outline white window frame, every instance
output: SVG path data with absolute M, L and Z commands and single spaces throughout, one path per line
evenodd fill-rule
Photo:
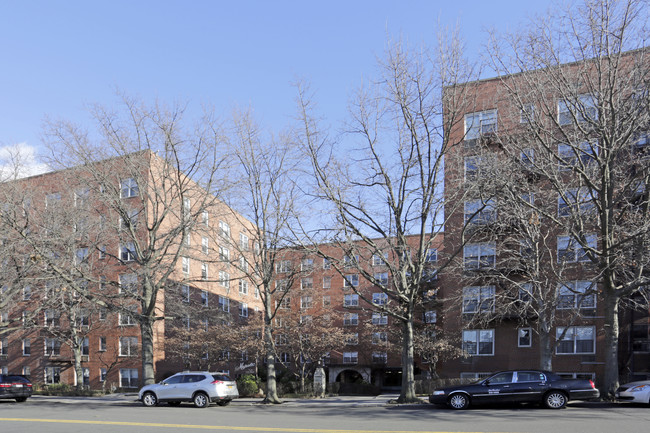
M 494 356 L 495 344 L 495 329 L 467 329 L 462 331 L 462 341 L 463 351 L 470 356 Z M 481 343 L 491 343 L 491 348 L 489 353 L 484 350 L 482 350 Z M 471 342 L 475 344 L 475 346 L 472 351 L 467 350 L 467 342 Z M 490 335 L 490 340 L 481 339 L 486 337 Z M 473 340 L 467 339 L 473 334 Z
M 558 284 L 557 294 L 558 292 L 557 309 L 565 309 L 569 310 L 582 309 L 595 309 L 597 300 L 595 288 L 596 284 L 588 280 L 575 280 L 571 281 L 566 281 Z
M 462 312 L 472 314 L 490 312 L 494 312 L 495 308 L 495 286 L 491 285 L 485 286 L 469 286 L 463 288 L 463 297 Z
M 574 237 L 565 235 L 561 235 L 557 237 L 557 262 L 561 264 L 564 260 L 567 263 L 589 262 L 590 261 L 584 249 Z M 595 234 L 587 234 L 585 237 L 589 248 L 595 249 L 597 245 L 597 238 Z
M 517 331 L 517 339 L 518 347 L 532 347 L 532 336 L 533 336 L 531 327 L 524 327 L 522 328 L 518 328 Z M 526 331 L 527 333 L 528 342 L 529 343 L 525 344 L 525 340 L 521 340 L 526 338 Z M 524 341 L 524 343 L 521 342 Z
M 465 114 L 464 119 L 465 140 L 469 140 L 478 138 L 486 134 L 496 132 L 497 130 L 498 113 L 497 109 L 489 109 L 491 110 L 486 110 Z
M 358 352 L 343 352 L 343 364 L 357 364 L 358 362 Z
M 120 198 L 128 198 L 135 197 L 139 195 L 139 187 L 136 180 L 133 178 L 126 178 L 121 180 L 120 185 Z
M 492 199 L 489 199 L 485 201 L 481 199 L 476 199 L 472 200 L 468 200 L 464 202 L 464 220 L 465 224 L 482 225 L 486 225 L 497 221 L 497 208 L 496 201 Z
M 463 265 L 465 270 L 472 270 L 493 269 L 496 265 L 496 246 L 495 242 L 485 242 L 483 243 L 474 243 L 465 245 L 463 249 Z M 483 265 L 488 257 L 493 257 L 487 261 L 487 266 Z M 475 262 L 477 266 L 468 266 L 468 263 L 473 263 Z
M 359 317 L 358 313 L 345 312 L 343 318 L 343 325 L 346 326 L 357 326 L 359 322 Z
M 378 326 L 388 325 L 388 314 L 383 312 L 373 312 L 371 317 L 371 321 L 372 325 L 380 325 Z
M 344 307 L 358 307 L 359 305 L 359 295 L 357 294 L 344 294 L 344 304 L 343 302 Z
M 559 339 L 559 337 L 565 329 L 568 329 L 563 339 L 558 341 L 556 347 L 556 355 L 573 355 L 596 354 L 596 331 L 595 326 L 572 326 L 570 327 L 557 327 L 556 332 L 556 338 Z M 592 349 L 591 351 L 578 351 L 578 341 L 591 341 Z M 591 340 L 578 340 L 578 332 L 585 332 L 588 331 L 591 335 Z M 566 351 L 562 350 L 562 343 L 568 341 L 572 342 L 572 351 Z
M 388 296 L 386 293 L 380 292 L 376 292 L 372 294 L 372 303 L 375 305 L 386 305 L 388 301 Z
M 240 279 L 238 283 L 238 289 L 240 294 L 243 295 L 248 295 L 249 292 L 248 287 L 248 281 L 244 280 L 245 279 Z

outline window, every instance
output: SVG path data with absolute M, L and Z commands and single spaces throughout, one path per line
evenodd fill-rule
M 388 299 L 388 295 L 385 293 L 380 292 L 378 293 L 373 293 L 372 296 L 372 303 L 375 305 L 386 305 Z
M 284 297 L 283 297 L 279 303 L 279 304 L 278 308 L 283 309 L 291 309 L 291 298 L 287 296 L 286 296 Z M 277 300 L 276 303 L 278 302 Z
M 9 347 L 8 340 L 7 338 L 4 338 L 0 339 L 0 355 L 6 356 L 8 355 Z
M 579 280 L 577 281 L 564 282 L 559 285 L 558 292 L 558 296 L 557 309 L 594 309 L 596 306 L 596 299 L 595 288 L 592 282 Z
M 534 149 L 528 148 L 524 149 L 520 152 L 520 163 L 525 167 L 531 169 L 534 165 L 535 157 L 535 153 Z
M 182 271 L 186 276 L 189 275 L 190 271 L 190 258 L 188 257 L 182 257 Z
M 373 352 L 372 355 L 372 363 L 375 364 L 386 364 L 387 362 L 387 353 L 385 352 Z
M 481 177 L 482 167 L 484 165 L 484 161 L 482 157 L 476 156 L 472 156 L 468 157 L 465 157 L 464 161 L 465 173 L 465 181 L 473 181 L 477 180 Z
M 471 286 L 463 288 L 463 313 L 493 312 L 495 304 L 495 286 Z
M 248 307 L 247 303 L 240 303 L 239 306 L 239 316 L 242 317 L 248 317 Z
M 387 287 L 388 283 L 388 274 L 389 273 L 386 272 L 382 273 L 375 273 L 374 276 L 375 284 L 380 287 Z
M 386 332 L 373 332 L 372 335 L 372 339 L 371 341 L 373 345 L 385 344 L 388 341 Z
M 358 325 L 358 313 L 345 313 L 343 322 L 344 326 L 354 326 Z
M 230 299 L 223 296 L 219 296 L 218 301 L 219 307 L 222 311 L 229 312 L 230 310 Z
M 31 370 L 30 366 L 23 366 L 22 369 L 22 375 L 28 377 L 28 379 L 31 374 Z
M 485 243 L 467 244 L 464 248 L 464 268 L 467 270 L 476 270 L 481 269 L 494 268 L 496 256 L 495 249 L 495 243 L 489 242 Z
M 471 356 L 487 356 L 494 355 L 494 330 L 463 330 L 462 340 L 462 346 L 465 353 Z
M 82 356 L 89 356 L 89 339 L 90 338 L 86 337 L 82 340 L 82 348 L 81 346 L 82 352 Z
M 558 340 L 558 344 L 556 348 L 556 354 L 591 354 L 595 353 L 595 328 L 592 326 L 576 326 L 574 327 L 558 327 L 556 331 L 556 337 Z
M 327 295 L 325 296 L 323 296 L 323 306 L 326 307 L 331 305 L 331 296 Z
M 75 252 L 75 265 L 79 265 L 85 262 L 88 257 L 89 253 L 89 249 L 87 248 L 77 248 Z
M 99 311 L 99 320 L 101 321 L 105 321 L 107 317 L 107 309 L 105 308 L 100 308 Z
M 209 212 L 207 211 L 202 211 L 201 216 L 202 223 L 207 229 L 209 226 Z
M 203 254 L 208 255 L 209 253 L 209 238 L 205 237 L 202 237 L 202 250 Z
M 306 309 L 311 308 L 313 303 L 312 300 L 312 296 L 302 296 L 301 299 L 301 303 L 300 308 L 302 309 Z
M 121 192 L 120 194 L 121 198 L 125 198 L 136 197 L 139 193 L 139 189 L 136 181 L 132 178 L 126 178 L 121 181 Z
M 596 197 L 596 192 L 586 187 L 582 187 L 580 188 L 570 189 L 564 192 L 564 195 L 558 195 L 558 217 L 566 217 L 571 215 L 572 211 L 576 214 L 584 215 L 593 212 L 595 208 L 594 201 Z
M 324 276 L 323 279 L 323 288 L 326 289 L 330 289 L 331 287 L 331 276 Z
M 107 338 L 104 336 L 100 336 L 99 339 L 99 346 L 98 350 L 101 352 L 103 352 L 107 350 Z
M 280 346 L 287 345 L 288 343 L 288 338 L 286 334 L 283 334 L 281 333 L 276 335 L 275 340 L 276 345 Z
M 119 337 L 119 356 L 135 356 L 137 353 L 138 337 Z
M 76 207 L 82 207 L 87 203 L 89 195 L 89 190 L 90 189 L 86 188 L 85 189 L 81 189 L 76 191 L 73 193 L 74 205 Z
M 349 333 L 351 334 L 347 334 L 345 338 L 345 344 L 348 345 L 358 345 L 359 341 L 359 334 L 357 333 Z
M 52 338 L 44 338 L 44 356 L 60 356 L 60 351 L 61 343 L 58 339 Z
M 243 271 L 244 272 L 248 272 L 249 268 L 249 265 L 245 257 L 243 256 L 242 255 L 239 259 L 239 269 Z
M 388 323 L 388 317 L 387 313 L 373 312 L 372 315 L 372 324 L 375 325 L 387 325 Z
M 99 382 L 102 383 L 106 381 L 107 373 L 107 368 L 102 367 L 100 368 L 99 377 Z
M 129 262 L 135 260 L 135 248 L 133 242 L 128 242 L 130 243 L 122 244 L 120 247 L 120 260 L 124 262 Z
M 249 249 L 249 237 L 246 235 L 240 232 L 239 237 L 239 246 L 241 251 L 248 251 Z
M 357 294 L 345 294 L 344 297 L 344 306 L 347 307 L 355 307 L 359 306 L 359 295 Z
M 579 143 L 576 145 L 562 144 L 558 144 L 558 155 L 560 159 L 558 167 L 560 171 L 565 171 L 569 170 L 573 167 L 581 165 L 588 165 L 594 161 L 597 151 L 597 142 L 589 142 L 585 141 Z
M 119 369 L 120 381 L 120 386 L 123 388 L 139 388 L 138 373 L 138 369 Z
M 201 305 L 204 307 L 208 307 L 209 298 L 208 293 L 206 290 L 201 290 L 200 295 L 201 301 Z
M 535 105 L 533 104 L 524 104 L 521 110 L 520 111 L 520 123 L 531 123 L 534 121 L 535 117 Z
M 356 287 L 359 285 L 359 278 L 358 274 L 349 274 L 344 277 L 344 286 L 345 288 Z
M 484 225 L 495 222 L 497 218 L 496 205 L 494 200 L 490 200 L 484 201 L 480 199 L 472 200 L 464 202 L 464 220 L 466 224 Z
M 466 114 L 464 118 L 465 122 L 465 140 L 475 139 L 485 134 L 496 132 L 497 128 L 497 110 L 488 110 L 484 111 Z
M 648 150 L 650 147 L 650 133 L 645 132 L 639 134 L 632 144 L 632 148 L 631 150 L 633 155 L 647 156 Z
M 224 287 L 230 287 L 230 280 L 229 275 L 227 272 L 223 271 L 219 271 L 219 284 Z
M 650 324 L 646 323 L 634 323 L 632 326 L 632 351 L 636 353 L 646 353 L 650 352 Z
M 31 343 L 30 339 L 23 339 L 22 342 L 22 355 L 25 356 L 30 356 L 31 354 Z
M 326 269 L 331 269 L 331 263 L 329 259 L 325 258 L 323 260 L 323 269 L 328 270 Z
M 276 292 L 277 291 L 283 292 L 288 290 L 288 284 L 289 284 L 287 279 L 279 279 L 275 281 Z
M 207 263 L 201 263 L 201 277 L 204 281 L 208 279 L 209 278 L 208 265 Z
M 588 262 L 589 259 L 585 250 L 575 239 L 569 236 L 557 236 L 557 251 L 558 263 L 565 262 Z M 596 249 L 596 235 L 585 235 L 585 240 L 588 248 Z
M 425 259 L 426 263 L 433 263 L 438 261 L 438 250 L 435 248 L 430 248 L 426 250 Z
M 283 260 L 276 263 L 276 272 L 279 273 L 286 273 L 290 272 L 292 267 L 291 265 L 291 261 L 289 260 Z
M 238 283 L 239 291 L 240 294 L 243 295 L 248 295 L 248 281 L 241 279 L 240 279 Z
M 59 326 L 59 319 L 60 315 L 58 311 L 52 309 L 48 309 L 44 311 L 44 326 L 49 327 L 55 327 Z
M 585 94 L 579 96 L 575 99 L 560 99 L 558 102 L 558 123 L 561 125 L 566 125 L 571 124 L 574 122 L 581 123 L 587 121 L 587 120 L 594 121 L 598 119 L 598 113 L 596 105 L 596 101 L 593 95 Z
M 353 267 L 358 265 L 359 260 L 359 256 L 357 255 L 345 255 L 343 258 L 343 263 L 345 268 Z
M 527 304 L 531 302 L 532 300 L 532 296 L 533 292 L 532 283 L 524 283 L 519 287 L 518 294 L 518 300 L 521 303 Z
M 314 262 L 312 258 L 306 258 L 301 260 L 301 270 L 304 271 L 310 271 L 312 270 L 314 266 Z
M 434 311 L 429 310 L 431 311 L 426 311 L 424 314 L 424 319 L 425 323 L 430 324 L 436 323 L 437 319 L 437 313 L 438 312 Z
M 219 246 L 219 257 L 221 261 L 228 262 L 230 259 L 230 253 L 228 248 L 221 246 Z
M 301 290 L 308 290 L 313 289 L 313 278 L 309 277 L 307 278 L 302 278 L 301 281 Z
M 357 364 L 358 362 L 358 352 L 344 352 L 343 355 L 343 363 L 346 364 Z
M 532 329 L 530 328 L 519 328 L 518 331 L 518 347 L 531 347 L 532 341 Z
M 120 293 L 131 293 L 133 294 L 137 292 L 137 287 L 138 279 L 136 274 L 123 274 L 119 276 L 119 289 Z
M 229 224 L 223 221 L 219 221 L 219 233 L 222 237 L 229 238 L 231 233 Z
M 23 289 L 23 294 L 22 299 L 25 300 L 29 300 L 31 297 L 32 292 L 30 286 L 25 286 Z
M 54 206 L 61 201 L 61 194 L 58 192 L 53 192 L 55 193 L 51 193 L 46 196 L 46 208 L 49 207 Z
M 285 363 L 291 362 L 290 361 L 291 357 L 289 353 L 285 352 L 282 352 L 280 355 L 280 362 Z
M 55 367 L 47 366 L 44 370 L 45 379 L 44 383 L 49 385 L 61 383 L 60 382 L 61 367 Z
M 388 259 L 388 253 L 382 253 L 380 254 L 374 254 L 372 257 L 372 265 L 375 266 L 380 266 L 385 265 Z
M 131 326 L 136 325 L 136 321 L 134 316 L 137 312 L 137 305 L 132 305 L 125 308 L 130 311 L 122 312 L 118 313 L 118 324 L 121 326 Z
M 106 258 L 106 246 L 104 245 L 102 245 L 98 247 L 98 258 L 103 260 L 104 259 Z

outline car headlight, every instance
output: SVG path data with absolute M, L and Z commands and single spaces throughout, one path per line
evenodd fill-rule
M 643 385 L 639 385 L 631 388 L 626 391 L 630 392 L 637 392 L 647 390 L 649 387 L 650 389 L 650 385 L 645 384 Z
M 432 395 L 436 396 L 439 395 L 443 395 L 446 393 L 442 390 L 438 390 L 434 391 Z

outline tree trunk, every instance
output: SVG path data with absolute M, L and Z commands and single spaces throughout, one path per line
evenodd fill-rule
M 276 372 L 275 367 L 275 356 L 273 348 L 273 338 L 270 320 L 266 320 L 266 324 L 264 332 L 265 339 L 267 368 L 266 396 L 263 402 L 269 404 L 278 404 L 282 403 L 277 394 Z M 270 315 L 266 316 L 270 318 Z
M 611 295 L 605 290 L 605 323 L 604 327 L 605 333 L 605 365 L 604 382 L 601 391 L 601 397 L 609 400 L 613 400 L 619 384 L 618 348 L 619 332 L 619 319 L 618 315 L 619 303 L 619 299 L 615 295 Z
M 153 329 L 153 320 L 145 320 L 140 323 L 142 343 L 141 345 L 142 371 L 143 385 L 146 385 L 155 383 L 154 352 Z
M 78 344 L 72 347 L 74 365 L 74 369 L 76 378 L 76 389 L 79 390 L 83 389 L 83 370 L 81 364 L 81 346 Z
M 400 403 L 413 403 L 422 401 L 416 396 L 415 390 L 414 367 L 414 342 L 412 316 L 411 314 L 408 320 L 404 322 L 402 358 L 402 382 L 400 395 L 397 401 Z
M 549 330 L 547 326 L 543 325 L 539 327 L 539 344 L 540 348 L 539 359 L 539 367 L 541 370 L 552 371 L 552 366 L 553 348 L 551 342 L 550 328 Z

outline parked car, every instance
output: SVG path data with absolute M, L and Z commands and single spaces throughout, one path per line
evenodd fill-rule
M 152 407 L 161 402 L 166 402 L 172 406 L 180 405 L 182 401 L 193 402 L 196 407 L 201 408 L 207 407 L 212 401 L 223 406 L 229 404 L 231 400 L 239 397 L 236 382 L 231 380 L 226 373 L 219 372 L 215 373 L 205 372 L 182 372 L 173 375 L 159 383 L 145 386 L 139 392 L 139 400 L 147 407 Z
M 621 401 L 650 404 L 650 380 L 646 380 L 644 381 L 637 381 L 624 384 L 619 387 L 616 392 L 616 398 Z
M 599 393 L 592 380 L 574 379 L 565 379 L 552 372 L 535 370 L 515 370 L 498 372 L 486 378 L 470 384 L 448 387 L 435 390 L 429 397 L 429 401 L 434 404 L 447 405 L 454 409 L 466 409 L 471 405 L 509 403 L 540 403 L 549 408 L 556 409 L 563 408 L 569 400 L 587 400 L 599 398 Z
M 0 399 L 14 399 L 18 402 L 25 402 L 32 394 L 32 384 L 28 379 L 23 376 L 17 375 L 10 375 L 0 374 Z

